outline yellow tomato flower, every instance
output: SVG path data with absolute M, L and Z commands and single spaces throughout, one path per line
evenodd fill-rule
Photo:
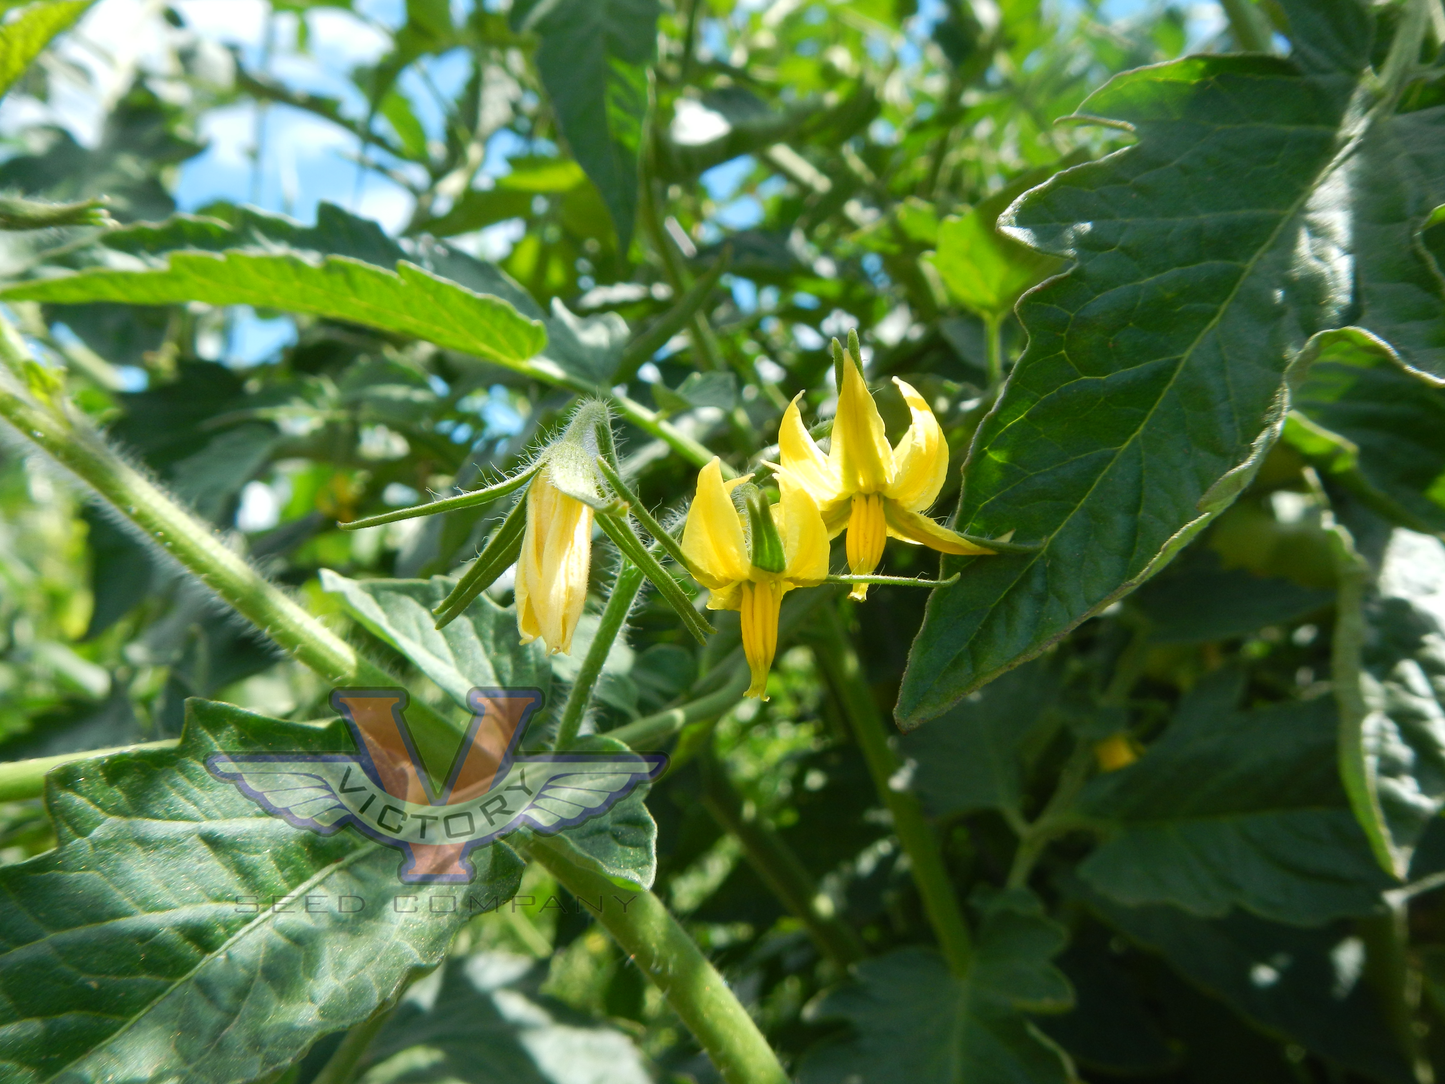
M 553 483 L 545 466 L 531 482 L 526 498 L 526 517 L 522 544 L 515 571 L 515 595 L 517 618 L 523 645 L 541 637 L 550 653 L 570 653 L 571 641 L 583 610 L 588 588 L 594 513 L 591 507 L 559 490 Z
M 766 699 L 766 681 L 775 652 L 781 599 L 791 589 L 820 584 L 828 574 L 828 537 L 821 515 L 806 487 L 784 469 L 776 473 L 781 499 L 770 506 L 759 490 L 752 489 L 745 503 L 746 515 L 734 504 L 733 491 L 751 480 L 751 475 L 725 482 L 716 456 L 699 473 L 696 494 L 685 523 L 681 546 L 694 577 L 709 590 L 708 608 L 740 610 L 744 651 L 753 677 L 746 695 Z
M 825 457 L 803 424 L 796 397 L 785 411 L 779 439 L 781 466 L 801 483 L 818 504 L 830 538 L 847 529 L 846 551 L 851 573 L 870 576 L 878 566 L 887 536 L 953 554 L 994 554 L 921 514 L 934 502 L 947 476 L 948 451 L 942 430 L 923 397 L 910 385 L 894 377 L 912 416 L 910 427 L 895 448 L 889 445 L 881 417 L 856 364 L 846 353 L 829 453 Z M 866 597 L 867 584 L 855 585 L 850 596 L 859 599 Z

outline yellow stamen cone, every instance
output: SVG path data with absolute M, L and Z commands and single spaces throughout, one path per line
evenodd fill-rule
M 883 498 L 880 494 L 854 494 L 847 531 L 845 547 L 850 569 L 853 575 L 872 575 L 881 559 L 887 535 Z M 869 585 L 857 584 L 851 590 L 850 597 L 857 600 L 865 599 Z
M 767 701 L 766 688 L 767 679 L 777 647 L 777 634 L 782 596 L 786 589 L 785 585 L 775 579 L 761 582 L 747 582 L 742 585 L 741 622 L 744 653 L 750 668 L 752 679 L 746 695 Z

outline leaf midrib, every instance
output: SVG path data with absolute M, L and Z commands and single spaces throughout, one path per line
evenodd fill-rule
M 1243 286 L 1251 277 L 1259 262 L 1265 255 L 1274 251 L 1279 237 L 1286 225 L 1297 220 L 1301 209 L 1322 183 L 1348 156 L 1364 134 L 1361 130 L 1349 134 L 1348 140 L 1329 157 L 1325 164 L 1303 188 L 1299 197 L 1283 215 L 1266 242 L 1259 247 L 1246 264 L 1228 296 L 1208 323 L 1179 357 L 1169 381 L 1156 398 L 1145 417 L 1122 444 L 1112 452 L 1108 465 L 1096 475 L 1088 490 L 1047 538 L 1039 551 L 1022 563 L 1012 583 L 987 608 L 979 623 L 980 627 L 991 620 L 994 613 L 1005 600 L 1011 597 L 1030 568 L 1047 554 L 1058 533 L 1071 523 L 1102 482 L 1113 470 L 1125 450 L 1132 446 L 1152 420 L 1161 403 L 1175 384 L 1205 336 L 1215 330 L 1226 312 L 1230 310 Z M 1107 595 L 1068 626 L 1074 627 L 1128 592 L 1134 584 L 1132 579 Z M 1045 649 L 1052 642 L 1066 633 L 1065 629 L 1013 664 L 1021 662 Z M 1006 666 L 982 676 L 977 675 L 969 688 L 975 688 Z M 955 659 L 970 648 L 977 634 L 950 656 Z M 1312 126 L 1292 126 L 1287 130 L 1295 130 Z M 1214 513 L 1204 513 L 1191 524 Z M 1349 116 L 1346 112 L 1340 119 L 1342 123 Z M 1301 78 L 1308 80 L 1311 76 L 1302 74 Z M 1336 125 L 1335 132 L 1341 132 L 1341 126 Z
M 275 913 L 268 909 L 243 926 L 212 952 L 207 954 L 191 969 L 173 980 L 166 991 L 147 1003 L 118 1029 L 105 1037 L 94 1046 L 78 1055 L 44 1080 L 44 1084 L 50 1084 L 77 1065 L 120 1040 L 128 1031 L 194 979 L 208 965 L 256 931 L 266 929 Z M 324 867 L 309 879 L 296 886 L 288 894 L 299 895 L 379 849 L 381 845 L 369 840 L 362 840 L 359 846 L 343 859 Z M 169 912 L 150 912 L 150 914 L 163 914 Z M 230 1029 L 230 1023 L 221 1034 Z

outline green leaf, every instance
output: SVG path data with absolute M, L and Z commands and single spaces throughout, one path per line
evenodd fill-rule
M 1142 946 L 1160 954 L 1185 979 L 1223 1001 L 1274 1036 L 1295 1043 L 1341 1067 L 1388 1084 L 1413 1084 L 1415 1079 L 1385 1023 L 1379 1002 L 1364 979 L 1365 945 L 1346 922 L 1309 930 L 1274 924 L 1244 913 L 1206 922 L 1168 906 L 1126 907 L 1094 894 L 1084 894 L 1087 902 L 1106 922 Z
M 657 826 L 645 803 L 649 785 L 643 782 L 604 814 L 552 836 L 551 841 L 576 864 L 600 874 L 623 889 L 642 890 L 651 888 L 656 876 L 657 862 L 656 850 Z M 632 751 L 625 744 L 602 735 L 584 737 L 570 749 L 575 752 L 625 754 Z
M 194 300 L 219 305 L 243 304 L 313 314 L 430 341 L 437 345 L 516 367 L 542 350 L 547 339 L 539 322 L 522 317 L 509 302 L 470 290 L 407 261 L 399 261 L 394 272 L 345 256 L 329 256 L 318 263 L 290 253 L 272 255 L 231 249 L 222 253 L 175 251 L 168 256 L 165 269 L 138 271 L 91 270 L 39 282 L 23 283 L 0 290 L 3 299 L 69 303 L 112 301 L 149 305 L 176 304 Z
M 1329 607 L 1335 599 L 1331 592 L 1303 586 L 1282 577 L 1257 575 L 1245 569 L 1224 569 L 1214 551 L 1197 544 L 1189 548 L 1174 564 L 1139 590 L 1129 601 L 1151 622 L 1151 639 L 1158 643 L 1198 643 L 1246 636 L 1266 626 L 1290 624 Z
M 1045 168 L 1026 172 L 974 206 L 966 215 L 946 217 L 938 227 L 936 252 L 931 259 L 952 299 L 983 318 L 998 318 L 1007 314 L 1025 291 L 1059 270 L 1065 261 L 1035 249 L 997 231 L 1000 215 L 1023 193 L 1047 180 L 1057 169 Z
M 409 978 L 439 963 L 467 914 L 511 897 L 520 883 L 521 862 L 503 843 L 472 852 L 477 875 L 469 886 L 410 887 L 397 878 L 400 854 L 347 829 L 328 836 L 291 827 L 206 770 L 203 758 L 214 752 L 350 753 L 355 749 L 343 723 L 283 723 L 226 705 L 192 700 L 180 748 L 121 754 L 68 765 L 48 776 L 46 800 L 58 833 L 56 850 L 0 870 L 0 990 L 0 1036 L 9 1082 L 26 1084 L 50 1081 L 185 1079 L 199 1084 L 230 1084 L 274 1074 L 304 1053 L 318 1038 L 363 1021 L 398 994 Z M 452 896 L 454 911 L 432 907 L 428 895 Z
M 467 695 L 473 688 L 536 688 L 546 697 L 552 678 L 544 646 L 539 642 L 521 646 L 514 611 L 500 607 L 484 595 L 474 599 L 463 617 L 437 631 L 434 610 L 456 585 L 454 580 L 440 576 L 425 580 L 352 580 L 328 569 L 321 570 L 322 589 L 339 597 L 349 614 L 406 657 L 462 707 L 467 707 Z
M 1004 216 L 1005 232 L 1036 247 L 1074 259 L 1077 266 L 1028 295 L 1018 310 L 1030 340 L 996 406 L 979 428 L 965 469 L 957 529 L 990 538 L 1012 530 L 1019 541 L 1044 543 L 1038 554 L 944 561 L 966 571 L 959 584 L 933 592 L 900 694 L 897 715 L 905 727 L 919 724 L 1009 667 L 1037 653 L 1152 575 L 1246 486 L 1285 420 L 1288 372 L 1315 333 L 1354 322 L 1389 342 L 1411 368 L 1445 378 L 1445 356 L 1426 340 L 1445 335 L 1438 274 L 1429 297 L 1418 233 L 1436 200 L 1408 185 L 1445 182 L 1431 155 L 1445 142 L 1445 108 L 1394 116 L 1378 109 L 1361 117 L 1350 103 L 1369 94 L 1375 75 L 1359 68 L 1319 70 L 1271 56 L 1198 56 L 1118 75 L 1083 103 L 1081 119 L 1130 128 L 1137 144 L 1099 161 L 1068 170 L 1027 194 Z M 1299 27 L 1371 19 L 1358 0 L 1281 4 Z
M 1396 527 L 1379 547 L 1365 546 L 1371 563 L 1341 577 L 1332 677 L 1340 710 L 1341 741 L 1340 768 L 1354 811 L 1370 839 L 1381 865 L 1400 879 L 1406 876 L 1415 847 L 1427 827 L 1445 806 L 1445 545 L 1437 538 Z
M 1056 734 L 1061 717 L 1057 709 L 1060 692 L 1059 666 L 1041 659 L 1019 668 L 983 690 L 973 693 L 932 724 L 903 737 L 899 748 L 914 764 L 912 782 L 932 816 L 949 816 L 996 808 L 1012 818 L 1023 818 L 1024 765 Z
M 1406 527 L 1429 532 L 1445 531 L 1445 389 L 1433 387 L 1406 371 L 1389 345 L 1359 328 L 1349 328 L 1324 336 L 1319 354 L 1293 399 L 1294 412 L 1285 428 L 1284 439 L 1380 514 Z
M 367 1052 L 368 1067 L 358 1084 L 419 1084 L 423 1081 L 464 1081 L 468 1084 L 651 1084 L 644 1057 L 626 1034 L 600 1020 L 592 1019 L 537 991 L 546 977 L 546 966 L 531 959 L 502 952 L 486 952 L 452 960 L 409 990 Z
M 1024 1012 L 1067 1009 L 1073 995 L 1065 978 L 1048 962 L 1067 940 L 1063 929 L 1044 916 L 1036 898 L 1016 891 L 995 900 L 980 928 L 975 962 L 966 979 L 952 977 L 941 958 L 931 950 L 909 946 L 856 964 L 856 980 L 828 992 L 808 1013 L 815 1019 L 845 1018 L 853 1027 L 852 1036 L 820 1046 L 806 1055 L 797 1073 L 800 1084 L 1010 1084 L 1061 1084 L 1074 1078 L 1066 1055 L 1032 1027 Z
M 92 0 L 44 0 L 24 8 L 17 18 L 0 27 L 0 96 L 8 91 L 55 36 L 72 25 L 89 6 Z
M 626 251 L 633 232 L 638 191 L 638 169 L 644 119 L 648 109 L 648 70 L 655 57 L 658 0 L 542 0 L 513 8 L 513 22 L 519 29 L 536 31 L 541 37 L 535 62 L 571 152 L 602 195 L 620 240 L 619 251 Z
M 268 463 L 281 438 L 276 429 L 268 423 L 249 422 L 228 429 L 216 435 L 199 451 L 175 463 L 170 470 L 170 481 L 177 494 L 191 503 L 201 517 L 218 522 L 232 509 L 232 501 L 243 487 Z
M 1171 725 L 1134 765 L 1092 779 L 1079 798 L 1077 812 L 1105 834 L 1105 840 L 1077 869 L 1092 889 L 1127 906 L 1168 903 L 1196 915 L 1216 918 L 1238 906 L 1273 920 L 1307 925 L 1377 911 L 1390 880 L 1377 867 L 1338 778 L 1335 713 L 1329 700 L 1282 704 L 1243 713 L 1235 708 L 1242 691 L 1242 673 L 1225 669 L 1201 681 L 1180 706 Z
M 609 385 L 616 373 L 629 336 L 628 326 L 621 316 L 611 312 L 585 317 L 574 314 L 559 299 L 553 298 L 551 308 L 551 318 L 546 321 L 548 333 L 547 356 L 569 373 L 600 386 Z

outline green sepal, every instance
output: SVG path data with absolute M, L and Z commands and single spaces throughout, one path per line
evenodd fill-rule
M 337 525 L 343 530 L 355 530 L 418 517 L 444 513 L 485 504 L 513 492 L 527 484 L 540 468 L 541 463 L 535 463 L 522 472 L 493 485 L 429 503 L 417 505 Z
M 442 602 L 434 612 L 437 618 L 436 629 L 442 629 L 462 613 L 471 602 L 517 560 L 521 550 L 526 521 L 526 494 L 524 493 L 494 533 L 474 564 L 459 580 L 456 587 Z
M 596 460 L 600 470 L 617 496 L 626 502 L 629 511 L 672 559 L 691 574 L 692 568 L 675 536 L 661 525 L 626 484 L 618 472 L 602 455 Z
M 690 599 L 621 517 L 607 513 L 599 513 L 596 521 L 627 559 L 637 566 L 656 587 L 659 593 L 678 614 L 691 634 L 701 643 L 705 643 L 707 636 L 716 631 L 693 607 Z

